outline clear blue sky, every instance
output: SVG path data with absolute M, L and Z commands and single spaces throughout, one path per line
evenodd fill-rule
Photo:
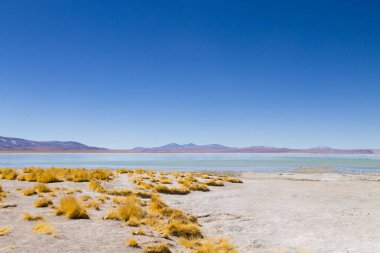
M 0 136 L 18 137 L 39 140 L 75 140 L 91 145 L 113 148 L 127 148 L 135 146 L 155 146 L 173 142 L 183 143 L 192 142 L 199 144 L 218 143 L 235 146 L 263 145 L 297 147 L 330 146 L 341 148 L 380 148 L 380 1 L 333 1 L 209 1 L 205 0 L 135 1 L 6 0 L 0 2 Z

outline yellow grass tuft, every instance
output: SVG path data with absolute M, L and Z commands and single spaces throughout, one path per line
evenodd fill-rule
M 190 238 L 192 239 L 187 239 L 183 237 L 180 237 L 178 241 L 181 245 L 187 248 L 192 249 L 201 245 L 201 243 L 200 245 L 201 240 L 197 238 L 194 239 Z
M 131 238 L 126 242 L 128 246 L 137 248 L 138 246 L 139 248 L 139 245 L 136 239 L 135 238 Z
M 131 233 L 133 235 L 145 235 L 145 231 L 141 228 L 138 230 L 132 230 Z
M 2 185 L 0 183 L 0 204 L 7 195 L 7 193 L 3 191 Z
M 140 223 L 138 218 L 133 216 L 129 218 L 128 221 L 128 225 L 134 227 L 138 226 Z
M 201 242 L 200 245 L 195 247 L 194 253 L 236 253 L 238 252 L 235 247 L 231 244 L 230 244 L 228 240 L 224 238 L 219 238 L 221 239 L 206 239 Z
M 57 177 L 53 171 L 47 170 L 42 173 L 37 175 L 37 182 L 44 183 L 51 183 L 63 181 L 57 178 Z
M 59 168 L 41 169 L 43 168 L 23 168 L 23 174 L 17 177 L 18 180 L 23 181 L 27 181 L 45 183 L 51 183 L 63 181 L 86 182 L 92 180 L 109 180 L 113 179 L 114 174 L 112 171 L 108 170 L 101 169 L 87 170 L 80 168 L 73 169 Z
M 100 209 L 100 207 L 102 202 L 98 200 L 91 200 L 87 202 L 83 205 L 87 208 L 93 209 L 99 211 Z
M 103 217 L 104 219 L 119 220 L 117 209 L 113 209 L 111 210 Z
M 143 191 L 134 191 L 134 195 L 135 193 L 138 197 L 143 198 L 151 198 L 152 194 L 151 192 Z
M 158 194 L 155 194 L 151 196 L 151 202 L 149 206 L 149 210 L 154 213 L 160 213 L 165 209 L 168 207 L 162 200 Z
M 86 201 L 91 199 L 92 198 L 88 195 L 83 195 L 81 198 L 82 201 Z
M 94 191 L 100 193 L 117 196 L 127 196 L 133 193 L 131 191 L 127 189 L 116 190 L 114 189 L 107 189 L 103 187 L 99 181 L 90 181 L 89 185 L 89 189 Z
M 191 238 L 199 238 L 202 236 L 201 231 L 198 225 L 194 223 L 190 223 L 179 220 L 171 219 L 168 224 L 167 227 L 167 231 L 172 235 L 179 237 L 183 237 L 188 239 Z
M 144 214 L 144 212 L 141 206 L 141 203 L 136 196 L 132 195 L 126 198 L 126 203 L 120 206 L 119 205 L 118 211 L 117 211 L 119 219 L 123 221 L 127 221 L 132 217 L 138 220 L 139 219 L 143 218 Z
M 23 220 L 30 221 L 35 221 L 44 220 L 44 217 L 41 215 L 36 215 L 34 216 L 28 213 L 25 213 L 23 216 Z
M 75 197 L 71 196 L 67 196 L 67 197 L 62 198 L 56 211 L 57 215 L 62 215 L 63 213 L 67 217 L 71 219 L 89 219 L 89 217 L 84 207 L 81 206 L 78 202 Z
M 222 181 L 218 181 L 214 179 L 212 179 L 205 182 L 205 184 L 209 186 L 217 186 L 219 187 L 224 186 L 224 185 Z
M 162 184 L 172 184 L 172 180 L 168 178 L 164 177 L 160 177 L 162 178 L 159 178 L 159 182 Z
M 171 252 L 166 244 L 162 243 L 160 244 L 149 245 L 144 248 L 144 253 L 171 253 Z
M 125 169 L 117 169 L 115 172 L 118 174 L 122 174 L 127 173 L 129 172 Z
M 26 196 L 30 196 L 36 194 L 36 192 L 34 188 L 26 188 L 22 190 L 23 195 Z
M 183 187 L 179 188 L 175 187 L 169 188 L 167 186 L 163 185 L 157 185 L 156 187 L 155 185 L 155 190 L 160 193 L 170 194 L 185 195 L 190 193 L 190 192 L 187 188 Z
M 198 183 L 193 183 L 188 185 L 187 184 L 187 188 L 192 191 L 201 191 L 206 192 L 211 190 L 204 184 Z
M 243 183 L 243 182 L 242 180 L 238 178 L 228 177 L 222 177 L 221 180 L 232 183 Z
M 1 226 L 0 229 L 0 236 L 4 236 L 9 234 L 11 230 L 10 226 Z
M 34 190 L 38 193 L 44 193 L 51 192 L 51 189 L 44 184 L 42 183 L 38 183 L 36 184 L 35 184 L 33 188 L 34 188 Z
M 0 169 L 0 179 L 15 180 L 17 177 L 17 171 L 13 169 L 3 168 L 5 169 Z
M 48 207 L 48 206 L 53 204 L 52 201 L 46 198 L 42 198 L 42 199 L 37 200 L 34 205 L 36 207 Z
M 47 234 L 49 234 L 53 236 L 56 236 L 56 233 L 54 228 L 50 223 L 46 222 L 38 222 L 33 228 L 33 232 Z

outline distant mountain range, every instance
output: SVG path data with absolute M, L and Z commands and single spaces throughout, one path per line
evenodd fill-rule
M 298 153 L 321 154 L 376 154 L 380 155 L 380 150 L 368 149 L 336 149 L 328 147 L 317 147 L 306 149 L 299 149 L 283 148 L 262 146 L 240 147 L 229 147 L 218 144 L 198 145 L 192 143 L 184 144 L 171 143 L 163 146 L 150 148 L 142 147 L 138 147 L 127 150 L 115 150 L 88 146 L 79 142 L 69 141 L 33 141 L 19 138 L 1 137 L 0 135 L 0 151 L 7 152 L 25 151 L 34 152 L 44 152 L 59 151 L 66 152 L 70 151 L 87 152 L 122 153 Z
M 127 151 L 129 152 L 150 153 L 300 153 L 323 154 L 380 154 L 380 150 L 364 149 L 335 149 L 328 147 L 318 147 L 307 149 L 300 149 L 282 148 L 262 146 L 241 147 L 241 148 L 234 147 L 230 147 L 217 144 L 201 145 L 196 145 L 192 143 L 181 145 L 176 143 L 172 143 L 163 146 L 150 148 L 138 147 Z
M 0 150 L 8 150 L 10 151 L 15 150 L 38 151 L 84 151 L 88 151 L 107 150 L 103 148 L 91 147 L 78 142 L 70 141 L 62 142 L 64 141 L 34 141 L 23 139 L 18 138 L 2 137 L 0 135 Z

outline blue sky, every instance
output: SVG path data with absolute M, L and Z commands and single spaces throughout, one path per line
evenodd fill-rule
M 183 143 L 192 142 L 200 144 L 217 143 L 234 146 L 263 145 L 297 147 L 331 146 L 341 148 L 380 148 L 380 1 L 374 1 L 183 1 L 179 0 L 167 1 L 72 1 L 68 0 L 48 1 L 10 0 L 0 2 L 0 135 L 40 140 L 75 140 L 91 145 L 113 148 L 127 148 L 137 146 L 155 146 L 173 142 Z

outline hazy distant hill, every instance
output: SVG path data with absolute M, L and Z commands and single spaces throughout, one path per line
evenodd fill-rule
M 0 151 L 22 150 L 31 152 L 36 151 L 81 151 L 88 152 L 86 151 L 125 153 L 297 153 L 320 154 L 375 154 L 380 155 L 380 150 L 364 149 L 335 149 L 328 147 L 318 147 L 307 149 L 294 149 L 262 146 L 240 147 L 230 147 L 218 144 L 198 145 L 192 143 L 184 144 L 171 143 L 163 146 L 150 148 L 142 147 L 138 147 L 128 150 L 111 150 L 103 148 L 91 147 L 78 142 L 70 141 L 65 142 L 61 141 L 34 141 L 17 138 L 1 137 L 0 135 Z
M 141 147 L 137 147 L 133 149 L 129 150 L 129 152 L 154 153 L 184 153 L 188 152 L 193 153 L 300 153 L 323 154 L 374 154 L 374 150 L 368 149 L 351 149 L 347 150 L 341 149 L 335 149 L 328 147 L 318 147 L 307 149 L 297 149 L 283 148 L 260 146 L 245 147 L 239 148 L 233 147 L 229 147 L 217 144 L 203 145 L 197 145 L 192 143 L 181 145 L 176 143 L 172 143 L 163 146 L 150 148 Z
M 48 151 L 52 150 L 63 151 L 70 151 L 70 150 L 74 151 L 95 150 L 107 150 L 103 148 L 91 147 L 78 142 L 70 141 L 65 142 L 61 141 L 34 141 L 17 138 L 3 137 L 0 136 L 0 150 L 31 150 L 29 151 L 37 150 L 44 150 Z
M 142 152 L 146 151 L 155 152 L 192 152 L 190 151 L 199 152 L 208 152 L 221 151 L 230 149 L 231 148 L 221 145 L 217 144 L 203 145 L 196 145 L 192 143 L 182 145 L 175 143 L 171 143 L 160 147 L 147 148 L 141 147 L 137 147 L 131 150 L 132 151 Z

